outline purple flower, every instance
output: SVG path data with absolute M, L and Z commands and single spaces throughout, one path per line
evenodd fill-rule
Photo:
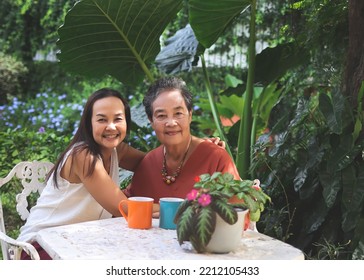
M 38 133 L 45 133 L 45 128 L 43 126 L 38 129 Z

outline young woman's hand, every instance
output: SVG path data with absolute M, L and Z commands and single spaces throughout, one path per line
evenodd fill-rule
M 160 207 L 158 203 L 154 203 L 153 206 L 153 210 L 152 217 L 155 218 L 159 218 L 160 211 L 159 213 L 159 211 Z

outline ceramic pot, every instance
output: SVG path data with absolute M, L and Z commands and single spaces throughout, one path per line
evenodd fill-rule
M 251 222 L 249 213 L 247 213 L 245 217 L 244 230 L 246 230 L 250 228 L 253 229 L 255 229 L 255 222 Z M 243 199 L 239 199 L 235 196 L 234 196 L 229 199 L 229 203 L 234 204 L 239 204 L 244 202 L 244 200 Z
M 217 214 L 216 225 L 215 230 L 206 248 L 206 251 L 212 253 L 228 253 L 235 250 L 240 243 L 243 234 L 245 217 L 249 210 L 237 209 L 238 216 L 238 220 L 235 224 L 231 225 L 227 223 Z

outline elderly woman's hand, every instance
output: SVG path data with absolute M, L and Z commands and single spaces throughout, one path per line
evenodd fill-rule
M 225 149 L 226 145 L 225 141 L 223 141 L 218 137 L 212 137 L 210 138 L 204 138 L 205 140 L 213 143 L 219 146 L 220 146 Z

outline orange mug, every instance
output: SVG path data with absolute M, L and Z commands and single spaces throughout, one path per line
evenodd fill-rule
M 119 210 L 122 215 L 126 220 L 129 228 L 140 229 L 147 229 L 151 228 L 152 224 L 152 215 L 153 205 L 154 199 L 149 197 L 131 197 L 126 200 L 122 200 L 119 204 Z M 128 214 L 125 213 L 123 209 L 124 204 L 127 204 Z

